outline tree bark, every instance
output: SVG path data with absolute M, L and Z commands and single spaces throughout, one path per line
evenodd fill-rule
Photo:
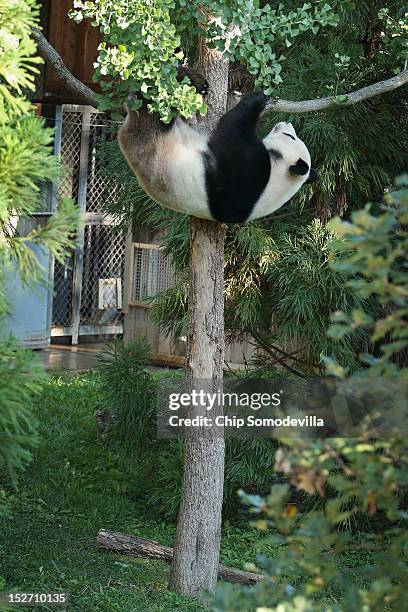
M 194 428 L 186 432 L 184 466 L 181 499 L 169 587 L 174 591 L 188 595 L 197 595 L 204 590 L 214 591 L 218 572 L 224 473 L 224 440 L 222 436 L 215 437 L 213 433 Z M 220 224 L 195 218 L 190 218 L 191 246 L 189 306 L 189 322 L 187 338 L 186 374 L 187 390 L 202 389 L 210 394 L 222 390 L 224 351 L 223 291 L 224 245 L 224 227 Z M 205 408 L 189 406 L 188 417 L 206 414 Z
M 155 541 L 146 539 L 117 532 L 101 529 L 97 535 L 97 543 L 100 548 L 110 551 L 115 551 L 121 554 L 146 557 L 170 562 L 173 557 L 173 547 L 164 546 Z M 254 585 L 264 577 L 260 574 L 252 573 L 220 565 L 218 568 L 218 577 L 226 581 L 235 582 L 247 585 Z
M 218 573 L 224 474 L 224 438 L 194 427 L 186 432 L 184 468 L 181 499 L 169 588 L 183 594 L 193 596 L 200 594 L 204 590 L 214 592 Z M 199 389 L 212 393 L 222 390 L 224 349 L 224 225 L 192 217 L 190 223 L 191 256 L 190 264 L 189 317 L 187 340 L 186 381 L 188 390 Z M 228 63 L 218 51 L 209 49 L 200 41 L 198 69 L 205 75 L 210 84 L 208 99 L 208 114 L 203 122 L 206 129 L 212 129 L 226 108 L 228 79 Z M 189 406 L 188 417 L 205 414 L 205 408 Z M 217 406 L 218 413 L 223 409 Z

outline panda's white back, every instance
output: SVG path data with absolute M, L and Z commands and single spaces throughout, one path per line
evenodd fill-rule
M 169 189 L 172 195 L 172 209 L 203 218 L 212 219 L 208 204 L 205 179 L 205 169 L 202 155 L 208 151 L 208 135 L 198 132 L 180 119 L 176 119 L 171 132 L 170 140 L 171 154 L 166 156 L 167 162 L 167 170 L 169 182 Z
M 138 179 L 140 184 L 146 193 L 154 200 L 160 204 L 173 210 L 205 218 L 211 219 L 207 199 L 205 183 L 205 171 L 203 161 L 203 152 L 207 150 L 208 136 L 200 133 L 178 118 L 174 122 L 172 126 L 161 132 L 154 131 L 146 138 L 144 133 L 140 130 L 138 117 L 136 113 L 129 112 L 118 133 L 118 140 L 121 150 Z

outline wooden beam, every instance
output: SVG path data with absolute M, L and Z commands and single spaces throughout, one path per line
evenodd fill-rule
M 174 368 L 183 368 L 185 365 L 185 357 L 183 356 L 166 354 L 164 353 L 151 353 L 149 358 L 150 364 Z

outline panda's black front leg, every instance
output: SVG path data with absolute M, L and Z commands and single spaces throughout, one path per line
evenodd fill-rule
M 221 118 L 217 126 L 216 131 L 221 131 L 224 136 L 226 132 L 246 134 L 247 135 L 255 133 L 257 123 L 261 114 L 265 107 L 268 98 L 262 91 L 257 92 L 252 92 L 242 97 L 238 104 Z
M 262 141 L 257 137 L 256 127 L 260 114 L 265 107 L 267 98 L 262 92 L 254 92 L 243 97 L 237 105 L 223 116 L 218 123 L 208 142 L 208 153 L 205 158 L 206 187 L 210 211 L 214 219 L 225 222 L 243 222 L 247 220 L 269 181 L 271 169 L 270 157 Z

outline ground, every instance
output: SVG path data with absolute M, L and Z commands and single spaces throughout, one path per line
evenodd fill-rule
M 169 566 L 164 562 L 105 553 L 97 549 L 94 539 L 99 529 L 106 528 L 156 540 L 165 545 L 173 545 L 175 525 L 145 506 L 146 499 L 138 477 L 141 459 L 137 448 L 126 448 L 122 443 L 97 439 L 95 413 L 101 399 L 97 389 L 97 374 L 53 374 L 35 407 L 41 423 L 41 441 L 33 461 L 20 480 L 19 491 L 11 496 L 12 517 L 0 519 L 0 579 L 5 578 L 7 589 L 44 592 L 63 591 L 70 593 L 69 610 L 80 612 L 168 612 L 205 610 L 199 602 L 167 591 Z M 246 562 L 253 562 L 264 538 L 245 522 L 223 525 L 221 560 L 223 564 L 243 569 Z M 339 558 L 339 562 L 352 576 L 354 567 L 369 560 L 362 555 L 356 534 L 356 549 Z M 325 593 L 326 605 L 338 605 L 341 600 L 341 590 L 334 584 Z M 262 547 L 269 557 L 274 557 L 274 547 Z
M 167 545 L 172 544 L 176 526 L 146 512 L 143 498 L 135 477 L 138 462 L 137 449 L 132 453 L 118 445 L 107 445 L 96 437 L 95 413 L 98 403 L 94 374 L 76 376 L 66 374 L 52 377 L 37 405 L 41 424 L 41 442 L 34 461 L 20 480 L 19 491 L 13 496 L 12 517 L 0 519 L 0 575 L 6 580 L 7 588 L 22 590 L 51 591 L 61 590 L 70 592 L 70 611 L 165 612 L 202 610 L 202 606 L 196 601 L 166 591 L 169 567 L 164 562 L 132 558 L 100 552 L 95 545 L 95 535 L 100 528 L 112 529 L 153 539 Z M 245 561 L 253 561 L 255 557 L 254 543 L 259 539 L 255 531 L 226 526 L 224 530 L 222 563 L 242 568 Z

